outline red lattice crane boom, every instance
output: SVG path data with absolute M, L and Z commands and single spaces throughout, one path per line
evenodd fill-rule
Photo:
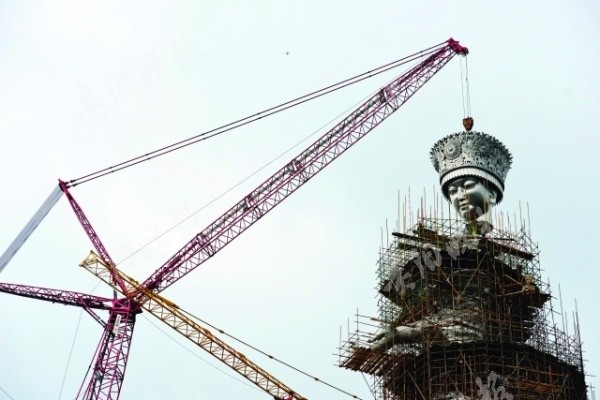
M 126 296 L 122 298 L 109 300 L 71 292 L 6 284 L 0 284 L 0 290 L 19 295 L 83 307 L 93 315 L 91 308 L 109 309 L 109 320 L 105 323 L 95 316 L 104 326 L 104 332 L 96 353 L 92 374 L 82 399 L 116 400 L 119 396 L 124 377 L 136 316 L 143 307 L 166 322 L 172 321 L 172 327 L 185 327 L 178 331 L 224 362 L 275 398 L 304 399 L 277 380 L 257 378 L 257 372 L 260 368 L 220 341 L 205 341 L 213 335 L 183 318 L 170 302 L 157 295 L 213 256 L 367 134 L 400 107 L 456 55 L 466 55 L 469 51 L 452 38 L 445 42 L 422 52 L 428 55 L 423 61 L 382 88 L 335 126 L 199 233 L 141 284 L 118 271 L 115 264 L 84 213 L 68 190 L 69 185 L 59 180 L 59 186 L 66 195 L 81 224 L 99 255 L 94 261 L 83 266 Z M 274 387 L 281 391 L 274 395 Z
M 116 272 L 116 264 L 112 259 L 104 245 L 82 209 L 69 191 L 66 183 L 60 180 L 59 181 L 59 186 L 68 199 L 71 206 L 84 230 L 91 241 L 99 256 L 107 266 L 113 282 L 115 282 L 122 293 L 129 297 L 129 294 L 125 284 Z
M 128 299 L 111 299 L 77 292 L 5 283 L 0 283 L 0 292 L 62 304 L 81 307 L 105 328 L 104 329 L 100 343 L 95 353 L 91 376 L 86 387 L 81 386 L 77 399 L 118 399 L 123 381 L 131 342 L 135 318 L 139 310 L 137 304 Z M 106 323 L 93 311 L 94 309 L 109 310 L 109 317 Z
M 209 259 L 323 169 L 405 103 L 420 88 L 457 54 L 467 55 L 469 50 L 450 38 L 436 51 L 420 63 L 382 88 L 320 138 L 199 233 L 150 276 L 142 285 L 159 293 Z
M 209 330 L 201 325 L 191 318 L 176 305 L 172 302 L 144 287 L 138 282 L 121 271 L 116 270 L 123 282 L 127 283 L 129 290 L 142 292 L 147 300 L 141 306 L 147 311 L 196 345 L 200 347 L 276 399 L 297 400 L 307 400 L 297 393 L 244 355 L 217 337 Z M 89 256 L 80 264 L 85 269 L 104 280 L 106 276 L 102 274 L 109 268 L 96 253 L 91 252 Z M 114 288 L 117 288 L 111 279 L 104 281 Z
M 423 61 L 381 89 L 320 138 L 199 233 L 145 281 L 140 285 L 144 290 L 130 286 L 126 289 L 124 281 L 119 281 L 116 270 L 109 265 L 98 267 L 101 263 L 87 263 L 84 267 L 122 293 L 137 293 L 131 298 L 138 304 L 143 306 L 153 299 L 148 290 L 158 293 L 165 289 L 213 256 L 329 164 L 405 103 L 420 88 L 457 54 L 464 55 L 468 54 L 468 50 L 460 45 L 456 40 L 450 39 L 433 52 Z M 222 353 L 205 348 L 209 352 L 227 363 Z M 114 283 L 116 278 L 117 283 L 121 282 L 118 287 Z M 253 379 L 246 375 L 247 378 L 257 384 Z M 263 390 L 269 391 L 263 386 Z

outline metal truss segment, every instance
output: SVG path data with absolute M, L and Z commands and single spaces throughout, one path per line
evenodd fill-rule
M 144 286 L 158 293 L 168 287 L 213 256 L 254 223 L 262 217 L 363 137 L 400 107 L 410 98 L 456 54 L 466 54 L 466 49 L 459 46 L 457 42 L 450 40 L 447 44 L 416 66 L 378 91 L 340 122 L 287 164 L 202 231 L 158 269 L 144 282 Z
M 307 400 L 300 395 L 229 345 L 218 338 L 212 332 L 189 317 L 175 304 L 141 285 L 135 280 L 117 269 L 118 276 L 127 286 L 140 294 L 140 298 L 145 300 L 140 306 L 146 310 L 192 342 L 200 347 L 227 365 L 275 398 L 286 399 Z M 99 270 L 108 268 L 98 256 L 92 252 L 81 265 L 96 276 L 106 278 L 106 274 L 102 274 Z M 132 307 L 138 305 L 129 300 L 125 299 L 125 304 Z M 115 288 L 117 287 L 110 279 L 104 281 Z M 99 367 L 98 371 L 105 371 Z

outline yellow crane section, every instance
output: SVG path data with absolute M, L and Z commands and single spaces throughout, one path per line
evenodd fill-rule
M 114 269 L 126 285 L 126 289 L 132 297 L 141 297 L 145 300 L 137 304 L 143 308 L 192 342 L 200 347 L 233 369 L 241 375 L 277 399 L 286 400 L 307 400 L 256 364 L 250 360 L 246 356 L 213 335 L 211 331 L 201 326 L 195 321 L 182 312 L 176 304 L 143 286 L 136 280 L 116 268 Z M 113 282 L 109 266 L 105 264 L 97 254 L 92 251 L 80 265 L 115 289 L 121 292 L 121 288 Z

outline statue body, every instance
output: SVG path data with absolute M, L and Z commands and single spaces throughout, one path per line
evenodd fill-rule
M 448 136 L 436 142 L 430 153 L 434 167 L 440 174 L 440 181 L 442 193 L 451 204 L 459 217 L 465 221 L 465 234 L 472 237 L 485 236 L 492 231 L 491 210 L 503 198 L 504 180 L 512 162 L 512 157 L 504 145 L 493 136 L 477 132 L 460 132 Z M 426 332 L 433 330 L 441 341 L 446 342 L 462 343 L 482 339 L 482 325 L 467 308 L 462 310 L 442 309 L 419 320 L 411 323 L 386 328 L 376 333 L 371 340 L 374 349 L 384 351 L 392 347 L 397 343 L 415 342 L 421 340 Z
M 368 336 L 359 333 L 350 341 L 351 351 L 344 356 L 343 367 L 373 375 L 382 398 L 403 400 L 421 398 L 441 400 L 585 399 L 586 387 L 580 348 L 571 350 L 555 345 L 555 337 L 563 337 L 554 325 L 554 335 L 547 335 L 549 309 L 545 304 L 551 297 L 541 278 L 537 259 L 538 249 L 524 229 L 514 232 L 500 228 L 492 231 L 490 210 L 502 200 L 506 175 L 511 163 L 510 153 L 497 139 L 482 133 L 461 132 L 443 138 L 434 145 L 430 157 L 439 176 L 442 193 L 456 211 L 458 218 L 447 219 L 420 215 L 416 224 L 401 232 L 394 232 L 392 243 L 382 251 L 378 262 L 379 330 Z M 567 334 L 565 343 L 572 341 Z

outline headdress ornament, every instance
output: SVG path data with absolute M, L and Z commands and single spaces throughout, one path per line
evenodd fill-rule
M 502 200 L 505 179 L 512 162 L 512 156 L 506 147 L 493 136 L 480 132 L 459 132 L 445 137 L 436 142 L 430 152 L 431 159 L 435 169 L 440 175 L 440 182 L 444 196 L 449 200 L 448 189 L 449 182 L 459 177 L 470 176 L 482 178 L 492 185 L 497 193 L 497 204 Z

